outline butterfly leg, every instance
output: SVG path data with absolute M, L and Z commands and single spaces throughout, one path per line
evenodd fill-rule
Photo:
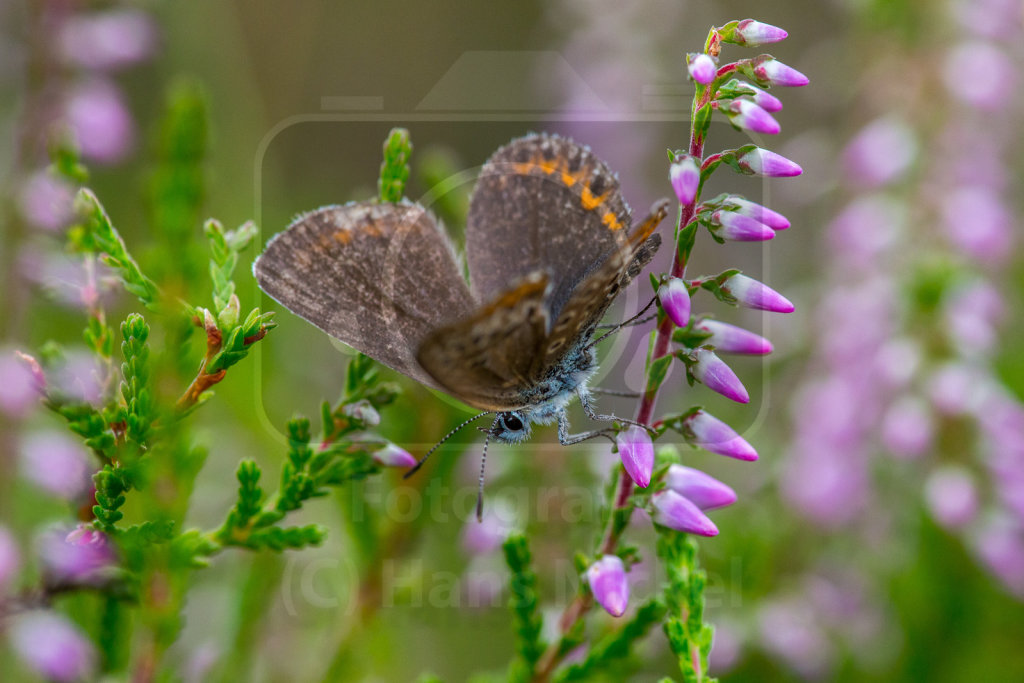
M 585 413 L 592 419 L 596 421 L 604 421 L 619 422 L 643 428 L 652 434 L 656 434 L 655 430 L 651 427 L 630 419 L 612 415 L 597 414 L 591 401 L 590 391 L 579 386 L 577 393 Z
M 632 398 L 639 398 L 642 394 L 639 392 L 623 391 L 599 388 L 600 387 L 592 387 L 587 389 L 590 394 L 614 396 Z
M 592 438 L 600 436 L 607 438 L 613 443 L 616 443 L 613 436 L 614 430 L 608 428 L 575 434 L 569 434 L 569 420 L 566 412 L 562 411 L 558 418 L 558 436 L 560 444 L 565 445 L 573 445 Z

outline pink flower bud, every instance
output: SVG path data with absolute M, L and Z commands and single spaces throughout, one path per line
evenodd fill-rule
M 616 442 L 624 468 L 636 485 L 642 488 L 649 487 L 654 465 L 654 452 L 653 443 L 649 434 L 646 430 L 637 426 L 631 426 L 616 435 Z
M 679 327 L 686 327 L 689 322 L 691 311 L 691 302 L 688 290 L 684 280 L 680 278 L 671 278 L 660 286 L 657 294 L 662 307 L 675 325 Z
M 774 230 L 752 218 L 735 211 L 717 210 L 712 213 L 711 220 L 713 232 L 721 238 L 736 241 L 766 241 L 774 238 L 775 234 Z
M 758 455 L 751 445 L 744 440 L 730 427 L 725 423 L 702 410 L 698 410 L 687 418 L 683 425 L 683 433 L 688 442 L 711 452 L 746 461 L 754 461 L 758 459 Z
M 61 615 L 47 611 L 35 611 L 21 614 L 13 620 L 10 631 L 10 637 L 13 648 L 22 660 L 42 678 L 63 683 L 85 680 L 92 680 L 95 673 L 97 657 L 93 645 L 77 627 Z
M 746 19 L 739 22 L 733 35 L 738 44 L 750 47 L 779 42 L 788 37 L 788 33 L 784 29 L 750 19 Z
M 673 463 L 669 468 L 665 481 L 668 488 L 678 493 L 693 503 L 702 510 L 709 510 L 727 506 L 735 502 L 737 497 L 734 491 L 728 486 L 700 470 Z
M 796 309 L 791 302 L 775 291 L 758 281 L 741 274 L 736 274 L 726 280 L 721 287 L 722 291 L 735 298 L 740 305 L 750 308 L 774 312 L 789 313 Z
M 755 147 L 736 159 L 744 173 L 769 177 L 791 177 L 800 175 L 803 171 L 798 164 L 776 153 L 760 148 Z
M 767 111 L 751 100 L 743 99 L 733 99 L 726 112 L 733 124 L 744 129 L 763 134 L 778 134 L 780 130 L 780 125 Z
M 699 186 L 700 180 L 700 169 L 697 160 L 689 154 L 670 166 L 670 182 L 680 203 L 685 205 L 694 202 Z
M 689 74 L 693 80 L 700 84 L 707 85 L 714 81 L 717 74 L 717 68 L 713 58 L 704 53 L 687 54 L 687 65 Z
M 613 617 L 619 617 L 624 614 L 628 604 L 629 594 L 629 586 L 623 562 L 617 555 L 604 555 L 586 570 L 586 579 L 596 601 Z
M 749 403 L 749 396 L 747 391 L 731 368 L 711 351 L 700 347 L 693 352 L 693 357 L 697 360 L 690 367 L 690 371 L 694 378 L 712 390 L 734 401 L 741 403 Z
M 394 467 L 411 467 L 415 465 L 417 461 L 410 453 L 403 449 L 392 443 L 387 443 L 384 447 L 374 452 L 373 459 L 379 464 L 383 466 Z
M 886 412 L 881 424 L 881 441 L 893 456 L 910 459 L 924 455 L 931 445 L 934 431 L 934 422 L 927 404 L 921 399 L 907 396 L 893 403 Z
M 41 388 L 40 378 L 35 375 L 30 364 L 8 349 L 0 349 L 0 412 L 12 417 L 18 418 L 27 416 L 40 401 L 40 392 Z
M 28 222 L 46 231 L 57 231 L 67 226 L 74 219 L 74 188 L 66 181 L 46 171 L 39 171 L 29 176 L 20 189 L 18 200 L 20 211 Z
M 665 489 L 653 495 L 651 501 L 654 509 L 652 515 L 653 519 L 656 523 L 678 531 L 704 536 L 716 536 L 719 532 L 715 525 L 700 509 L 697 505 L 672 489 Z
M 768 84 L 786 87 L 797 87 L 807 85 L 810 81 L 805 75 L 783 63 L 771 57 L 754 59 L 753 71 L 757 79 Z
M 88 454 L 80 443 L 59 431 L 48 431 L 29 434 L 22 443 L 20 451 L 20 470 L 23 476 L 34 484 L 52 494 L 69 501 L 76 502 L 89 491 L 91 471 Z
M 101 163 L 115 163 L 124 159 L 133 147 L 136 133 L 134 122 L 119 90 L 112 82 L 97 79 L 82 83 L 74 89 L 66 105 L 65 117 L 85 158 Z
M 350 404 L 344 406 L 342 412 L 347 416 L 358 422 L 362 423 L 368 427 L 374 427 L 379 425 L 381 420 L 379 413 L 368 400 L 363 399 L 354 403 Z
M 60 585 L 66 584 L 79 585 L 102 585 L 109 579 L 108 568 L 114 567 L 118 561 L 114 547 L 104 533 L 82 524 L 67 534 L 58 529 L 47 532 L 39 540 L 39 553 L 49 583 Z
M 789 228 L 791 224 L 786 217 L 774 211 L 756 203 L 735 195 L 731 195 L 725 200 L 725 204 L 737 207 L 739 213 L 754 219 L 770 227 L 774 230 L 781 230 Z
M 57 37 L 57 43 L 62 57 L 67 63 L 76 64 L 89 70 L 104 70 L 120 68 L 145 59 L 154 51 L 157 36 L 155 23 L 149 15 L 139 10 L 124 9 L 95 12 L 70 17 L 62 27 Z
M 761 336 L 737 326 L 715 320 L 705 319 L 695 325 L 696 329 L 712 334 L 704 343 L 714 347 L 716 352 L 751 355 L 765 355 L 772 352 L 773 348 L 770 342 Z
M 482 519 L 478 522 L 475 518 L 468 520 L 463 527 L 461 540 L 463 549 L 473 555 L 481 555 L 493 552 L 502 546 L 516 525 L 515 510 L 505 501 L 499 500 L 485 507 Z

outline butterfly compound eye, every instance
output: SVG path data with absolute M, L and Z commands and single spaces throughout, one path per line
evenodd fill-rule
M 513 431 L 519 431 L 523 429 L 524 425 L 521 419 L 513 413 L 504 413 L 502 416 L 502 423 L 506 430 Z

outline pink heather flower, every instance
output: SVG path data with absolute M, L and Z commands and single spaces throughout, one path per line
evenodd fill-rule
M 736 274 L 727 279 L 720 287 L 723 291 L 737 300 L 740 305 L 750 308 L 774 312 L 789 313 L 796 309 L 791 302 L 775 291 L 760 282 L 742 274 Z
M 945 466 L 930 474 L 925 486 L 925 499 L 932 516 L 942 526 L 954 529 L 963 527 L 974 519 L 978 510 L 978 496 L 972 475 L 962 467 L 954 466 Z
M 747 391 L 731 368 L 711 351 L 700 347 L 693 352 L 693 357 L 697 360 L 690 367 L 690 371 L 694 378 L 712 390 L 734 401 L 741 403 L 749 403 L 749 396 Z
M 857 198 L 843 209 L 832 221 L 827 229 L 829 242 L 836 259 L 844 265 L 859 269 L 870 270 L 876 267 L 878 256 L 891 247 L 903 228 L 906 211 L 899 203 L 890 198 L 879 195 L 866 195 Z
M 929 378 L 926 389 L 933 406 L 941 413 L 952 416 L 974 413 L 983 403 L 986 388 L 982 370 L 962 362 L 951 361 L 936 369 Z
M 654 465 L 654 449 L 652 440 L 647 430 L 636 426 L 631 426 L 616 435 L 616 442 L 624 468 L 636 485 L 642 488 L 649 487 Z
M 712 213 L 711 218 L 712 229 L 715 234 L 724 239 L 736 241 L 766 241 L 774 238 L 775 234 L 774 230 L 754 219 L 735 211 L 717 210 Z
M 79 501 L 91 488 L 91 467 L 88 454 L 79 442 L 59 431 L 43 431 L 30 434 L 23 440 L 20 450 L 20 470 L 22 475 L 34 484 L 52 494 L 73 502 Z
M 736 28 L 734 36 L 738 44 L 753 47 L 782 41 L 789 35 L 785 30 L 775 26 L 750 19 L 746 19 L 739 22 Z
M 740 128 L 763 134 L 778 134 L 780 130 L 780 125 L 767 111 L 751 100 L 737 98 L 730 103 L 726 112 L 733 124 Z
M 725 204 L 737 207 L 737 213 L 750 217 L 770 227 L 774 230 L 781 230 L 789 228 L 791 224 L 786 217 L 768 208 L 756 203 L 735 195 L 731 195 L 725 199 Z
M 795 670 L 805 680 L 825 680 L 836 656 L 835 647 L 826 635 L 811 606 L 795 598 L 766 600 L 756 614 L 760 645 L 768 652 L 784 661 L 786 665 Z
M 784 109 L 781 100 L 762 89 L 752 85 L 746 84 L 752 91 L 752 98 L 754 102 L 767 112 L 776 112 Z
M 902 398 L 891 405 L 883 419 L 881 433 L 881 441 L 892 455 L 902 458 L 915 458 L 922 455 L 931 447 L 934 430 L 934 422 L 930 411 L 926 403 L 920 399 L 908 396 Z
M 384 447 L 374 452 L 373 459 L 379 464 L 383 466 L 394 467 L 411 467 L 415 465 L 417 461 L 410 453 L 403 449 L 392 443 L 387 443 Z
M 366 400 L 361 400 L 354 403 L 350 404 L 344 406 L 342 412 L 348 417 L 369 427 L 374 427 L 379 425 L 381 419 L 379 414 L 370 402 Z
M 948 237 L 953 244 L 977 260 L 989 265 L 1000 265 L 1009 258 L 1014 240 L 1014 220 L 998 192 L 991 188 L 980 186 L 965 186 L 952 190 L 942 201 L 943 226 Z
M 96 79 L 82 83 L 73 90 L 66 104 L 65 118 L 72 131 L 84 157 L 98 163 L 115 163 L 124 159 L 133 148 L 135 136 L 135 125 L 120 92 L 115 85 L 105 80 Z
M 515 527 L 515 511 L 509 504 L 501 500 L 485 507 L 482 519 L 478 522 L 474 519 L 468 521 L 463 525 L 461 540 L 463 550 L 472 555 L 483 555 L 494 551 L 501 547 L 504 542 Z
M 761 336 L 737 326 L 711 319 L 704 319 L 695 324 L 695 329 L 712 334 L 703 343 L 714 347 L 715 351 L 719 353 L 726 353 L 752 355 L 765 355 L 772 352 L 773 348 L 770 342 Z
M 804 74 L 773 58 L 769 57 L 764 59 L 758 58 L 754 60 L 753 71 L 757 79 L 768 84 L 786 87 L 797 87 L 807 85 L 810 81 Z
M 0 411 L 10 417 L 18 418 L 25 417 L 39 402 L 39 380 L 33 373 L 31 368 L 13 352 L 9 350 L 0 350 Z
M 152 54 L 156 40 L 156 27 L 150 16 L 138 10 L 122 9 L 73 16 L 66 21 L 57 35 L 58 50 L 65 62 L 78 65 L 88 70 L 113 70 L 144 60 Z
M 20 569 L 20 553 L 16 540 L 6 527 L 0 525 L 0 599 L 4 596 L 7 588 Z
M 1014 92 L 1017 78 L 1013 62 L 1004 51 L 993 45 L 979 41 L 961 44 L 948 52 L 944 69 L 944 78 L 946 86 L 952 95 L 970 106 L 986 111 L 994 111 L 1006 105 L 1010 93 Z
M 913 130 L 903 121 L 894 117 L 888 116 L 874 121 L 861 130 L 848 144 L 843 153 L 843 163 L 846 173 L 851 179 L 865 187 L 874 188 L 888 184 L 900 179 L 915 160 L 917 153 L 917 143 Z
M 629 586 L 623 562 L 617 555 L 604 555 L 586 570 L 586 579 L 596 601 L 613 617 L 621 617 L 625 612 L 628 604 L 629 594 Z
M 1002 294 L 993 284 L 983 280 L 978 280 L 958 287 L 952 292 L 944 306 L 944 317 L 951 336 L 966 355 L 972 351 L 986 353 L 993 348 L 997 340 L 998 328 L 1005 316 L 1005 305 Z
M 48 231 L 57 231 L 67 226 L 74 217 L 73 205 L 75 190 L 69 183 L 45 170 L 40 170 L 29 176 L 20 189 L 18 202 L 21 214 L 31 224 Z
M 22 660 L 42 678 L 63 683 L 85 680 L 92 680 L 95 673 L 97 657 L 93 645 L 76 625 L 57 613 L 46 611 L 35 611 L 22 614 L 14 619 L 10 629 L 10 638 L 13 648 Z
M 966 31 L 985 38 L 1009 40 L 1018 37 L 1022 20 L 1022 5 L 1016 0 L 959 0 L 953 4 L 952 14 Z
M 791 177 L 801 175 L 802 169 L 798 164 L 776 153 L 758 147 L 754 147 L 739 157 L 737 161 L 741 169 L 748 174 L 770 177 Z
M 679 531 L 704 536 L 716 536 L 719 532 L 715 525 L 700 509 L 696 504 L 672 489 L 665 489 L 655 494 L 651 499 L 653 510 L 652 517 L 655 523 Z
M 689 323 L 691 311 L 691 299 L 685 281 L 680 278 L 671 278 L 660 286 L 657 293 L 661 305 L 665 312 L 675 325 L 679 327 L 686 327 Z
M 717 74 L 717 68 L 713 58 L 704 53 L 687 54 L 687 66 L 690 77 L 699 84 L 706 85 L 714 81 Z
M 712 648 L 709 658 L 709 669 L 717 676 L 727 673 L 739 663 L 743 648 L 743 643 L 736 627 L 731 623 L 716 619 L 714 631 Z
M 107 569 L 116 565 L 117 557 L 114 547 L 104 533 L 82 524 L 67 534 L 60 530 L 53 530 L 45 533 L 39 540 L 39 552 L 48 581 L 52 584 L 97 585 L 104 583 L 108 576 Z
M 694 157 L 687 155 L 670 166 L 670 181 L 674 191 L 680 203 L 685 205 L 694 202 L 700 181 L 700 169 L 697 161 Z
M 730 427 L 725 423 L 702 410 L 698 410 L 686 419 L 683 426 L 683 432 L 688 442 L 711 452 L 746 461 L 753 461 L 758 459 L 758 455 L 751 445 L 744 440 Z
M 730 505 L 736 501 L 737 497 L 734 491 L 730 487 L 700 470 L 676 464 L 669 466 L 665 481 L 667 488 L 673 490 L 692 502 L 703 510 L 712 510 Z

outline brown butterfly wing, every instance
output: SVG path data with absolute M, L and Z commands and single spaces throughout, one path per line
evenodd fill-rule
M 420 367 L 414 355 L 424 339 L 439 328 L 467 316 L 477 307 L 456 262 L 450 242 L 438 223 L 421 206 L 406 202 L 399 204 L 362 202 L 322 208 L 299 217 L 283 232 L 274 237 L 254 265 L 254 273 L 262 289 L 281 304 L 334 337 L 390 367 L 425 384 L 441 389 L 442 385 Z
M 660 235 L 652 233 L 667 213 L 668 202 L 660 202 L 647 219 L 633 231 L 627 244 L 607 258 L 576 287 L 555 321 L 542 353 L 538 355 L 531 371 L 531 377 L 538 380 L 544 377 L 552 366 L 556 366 L 580 340 L 589 339 L 619 292 L 629 284 L 652 259 L 661 243 Z
M 546 273 L 538 272 L 527 276 L 489 303 L 482 306 L 465 318 L 436 330 L 425 339 L 416 356 L 420 364 L 444 390 L 468 404 L 482 410 L 500 411 L 521 408 L 528 402 L 523 393 L 532 385 L 530 372 L 536 358 L 544 353 L 549 322 L 550 283 Z

